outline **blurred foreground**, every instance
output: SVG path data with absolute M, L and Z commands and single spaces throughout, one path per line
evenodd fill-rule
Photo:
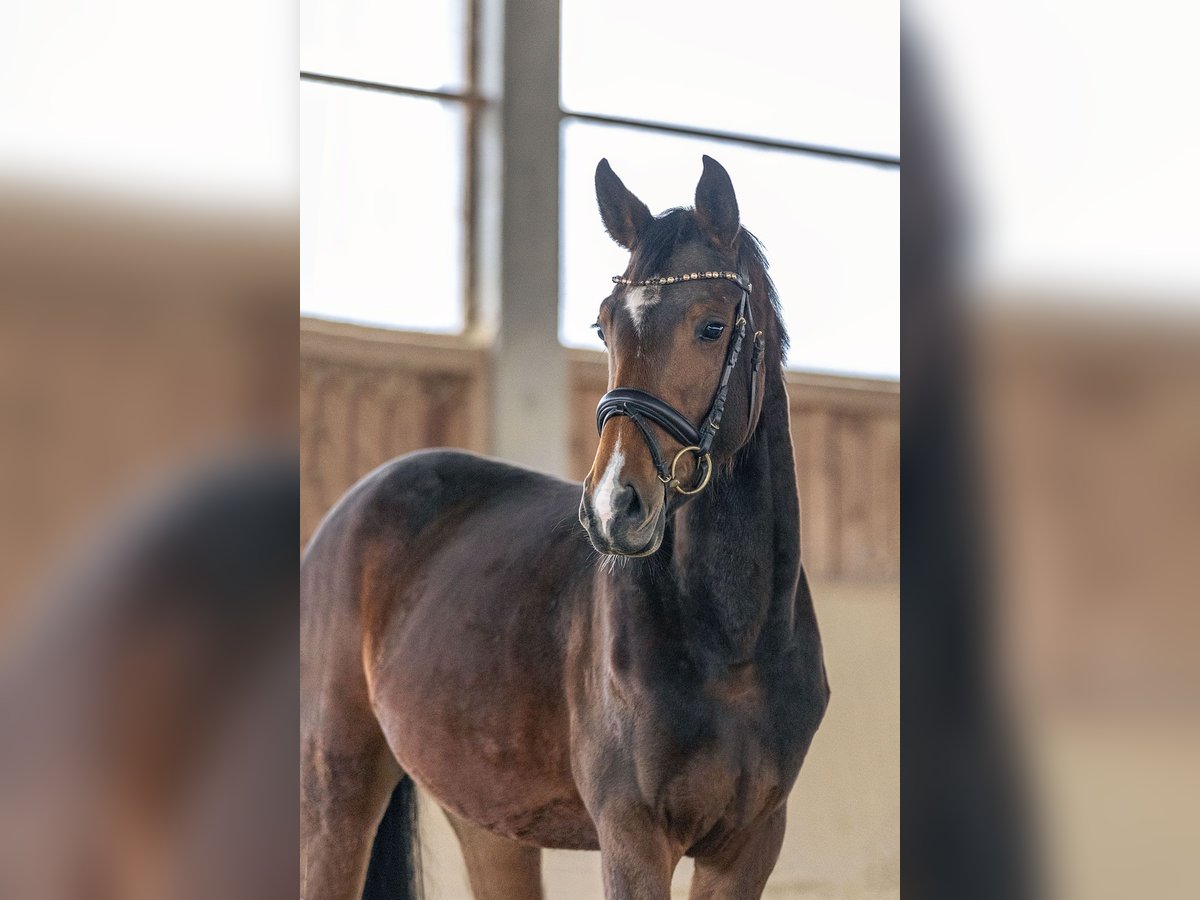
M 283 215 L 190 208 L 165 201 L 118 199 L 101 191 L 68 191 L 11 179 L 0 186 L 0 794 L 0 896 L 8 898 L 255 898 L 295 896 L 298 468 L 295 451 L 297 246 L 295 222 Z
M 7 8 L 0 39 L 0 345 L 0 897 L 27 900 L 111 898 L 256 898 L 296 896 L 296 371 L 298 265 L 294 131 L 294 13 L 288 3 L 215 1 L 200 8 L 119 0 L 102 5 L 63 1 Z
M 1182 898 L 1200 896 L 1200 876 L 1190 861 L 1200 830 L 1200 655 L 1200 231 L 1195 218 L 1200 186 L 1194 162 L 1200 126 L 1178 110 L 1195 107 L 1198 61 L 1178 46 L 1179 35 L 1195 32 L 1154 4 L 1120 10 L 1064 2 L 985 9 L 927 1 L 908 7 L 904 78 L 903 325 L 903 883 L 914 897 Z

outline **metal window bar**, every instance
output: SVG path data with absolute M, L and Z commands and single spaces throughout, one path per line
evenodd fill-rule
M 463 294 L 461 299 L 464 319 L 463 333 L 470 334 L 479 325 L 477 262 L 479 175 L 479 144 L 480 112 L 486 101 L 479 92 L 480 41 L 479 36 L 480 0 L 467 0 L 464 50 L 466 82 L 464 91 L 447 91 L 422 89 L 301 70 L 300 80 L 356 89 L 375 91 L 410 97 L 460 103 L 465 110 L 464 157 L 464 177 L 462 186 L 463 264 Z
M 308 71 L 300 71 L 301 80 L 412 97 L 461 103 L 465 110 L 463 209 L 463 289 L 464 333 L 471 333 L 479 324 L 477 243 L 479 234 L 480 164 L 480 133 L 482 108 L 490 101 L 479 92 L 481 0 L 467 0 L 465 53 L 466 87 L 465 91 L 445 91 L 416 88 Z M 893 168 L 900 167 L 900 156 L 869 152 L 647 120 L 569 110 L 560 108 L 558 112 L 560 118 L 715 140 L 757 147 L 838 159 L 850 162 Z
M 892 168 L 900 166 L 900 157 L 863 151 L 763 137 L 752 135 L 646 120 L 566 110 L 560 110 L 562 118 L 688 136 L 705 138 L 750 146 L 835 158 L 848 161 Z
M 654 121 L 560 109 L 560 117 L 568 119 L 718 140 L 752 146 L 842 159 L 848 161 L 898 168 L 902 159 L 898 156 L 758 136 Z M 301 72 L 300 77 L 305 80 L 418 97 L 462 102 L 469 107 L 483 106 L 487 100 L 470 89 L 464 93 L 421 89 L 346 78 L 311 72 Z M 476 62 L 469 70 L 472 78 L 475 74 Z

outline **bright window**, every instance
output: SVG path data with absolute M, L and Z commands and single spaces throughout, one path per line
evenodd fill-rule
M 592 189 L 596 161 L 606 156 L 622 180 L 656 212 L 691 202 L 705 152 L 726 166 L 737 190 L 743 223 L 764 242 L 792 341 L 790 368 L 890 378 L 899 378 L 899 184 L 898 9 L 895 3 L 861 0 L 835 4 L 746 0 L 731 17 L 728 5 L 699 0 L 682 16 L 655 5 L 619 0 L 600 6 L 576 0 L 564 0 L 563 11 L 562 84 L 563 104 L 561 338 L 569 346 L 600 347 L 589 326 L 628 256 L 603 233 Z
M 466 88 L 464 0 L 440 0 L 431 3 L 420 0 L 301 0 L 300 68 L 305 71 L 403 87 L 460 92 Z
M 476 162 L 469 134 L 480 104 L 468 77 L 470 46 L 464 1 L 431 4 L 405 0 L 301 0 L 301 314 L 379 326 L 438 332 L 462 332 L 470 322 L 469 271 L 474 255 L 467 246 L 473 210 L 466 208 L 467 187 Z
M 888 154 L 899 154 L 899 7 L 895 0 L 737 0 L 690 0 L 688 4 L 648 3 L 643 0 L 564 0 L 562 7 L 562 97 L 565 110 L 597 113 Z
M 301 83 L 301 312 L 326 318 L 431 331 L 459 331 L 463 329 L 461 218 L 462 165 L 459 148 L 463 112 L 457 106 L 435 100 L 391 95 L 312 82 Z

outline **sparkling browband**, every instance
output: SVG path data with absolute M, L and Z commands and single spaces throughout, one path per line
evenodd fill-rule
M 732 281 L 749 294 L 751 290 L 751 284 L 744 281 L 738 273 L 730 271 L 708 271 L 669 276 L 657 276 L 639 281 L 619 276 L 612 276 L 612 283 L 628 286 L 657 286 L 697 280 L 709 280 L 722 279 Z

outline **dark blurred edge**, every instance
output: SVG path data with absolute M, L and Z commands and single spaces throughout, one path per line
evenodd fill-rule
M 938 120 L 935 93 L 917 41 L 909 32 L 903 36 L 901 73 L 902 158 L 901 271 L 903 401 L 901 465 L 902 515 L 901 615 L 902 803 L 902 888 L 909 896 L 935 900 L 1036 898 L 1041 895 L 1021 765 L 995 678 L 990 563 L 978 463 L 967 415 L 970 398 L 965 298 L 957 269 L 966 223 Z

